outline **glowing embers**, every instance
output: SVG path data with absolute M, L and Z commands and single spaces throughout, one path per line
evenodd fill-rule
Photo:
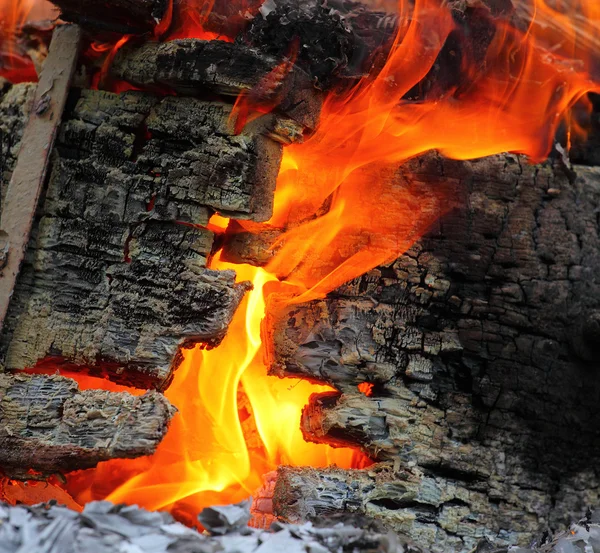
M 357 387 L 359 391 L 363 394 L 368 397 L 372 397 L 373 395 L 374 387 L 374 383 L 364 382 L 360 383 L 359 383 Z

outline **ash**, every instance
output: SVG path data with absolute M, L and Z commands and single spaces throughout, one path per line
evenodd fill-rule
M 315 528 L 309 523 L 301 525 L 274 523 L 269 532 L 247 527 L 250 516 L 250 502 L 205 509 L 198 517 L 209 531 L 200 533 L 177 522 L 166 512 L 152 512 L 133 506 L 115 505 L 104 500 L 87 504 L 82 513 L 51 503 L 29 507 L 0 504 L 0 553 L 74 553 L 78 552 L 95 553 L 327 553 L 361 552 L 384 553 L 427 553 L 404 538 L 391 534 L 380 534 L 352 526 L 340 524 L 327 528 Z M 572 525 L 568 532 L 555 536 L 550 543 L 532 549 L 520 548 L 496 549 L 484 541 L 471 553 L 600 553 L 600 524 L 584 522 Z

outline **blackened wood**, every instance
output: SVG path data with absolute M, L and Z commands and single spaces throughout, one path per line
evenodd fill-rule
M 340 79 L 355 78 L 367 75 L 375 62 L 374 55 L 379 52 L 385 57 L 398 29 L 398 16 L 384 11 L 372 11 L 363 3 L 346 0 L 302 0 L 278 0 L 262 5 L 261 14 L 253 19 L 237 40 L 261 49 L 264 53 L 278 57 L 286 55 L 293 43 L 298 42 L 298 65 L 314 78 L 320 88 L 326 89 L 338 83 Z
M 331 524 L 335 520 L 364 527 L 384 525 L 412 538 L 414 543 L 403 544 L 407 551 L 421 550 L 413 544 L 433 540 L 430 552 L 435 553 L 446 553 L 450 551 L 477 553 L 526 553 L 534 551 L 540 553 L 556 553 L 564 551 L 600 551 L 600 528 L 597 514 L 585 517 L 577 524 L 570 524 L 568 530 L 544 538 L 541 531 L 536 538 L 537 547 L 512 547 L 507 537 L 527 529 L 536 519 L 536 513 L 497 513 L 494 506 L 490 505 L 486 512 L 477 511 L 482 493 L 467 490 L 459 485 L 449 489 L 438 479 L 413 468 L 394 469 L 381 465 L 366 470 L 348 471 L 332 468 L 321 470 L 298 467 L 280 467 L 273 497 L 273 510 L 283 521 L 295 523 L 308 520 L 317 525 Z M 429 523 L 436 516 L 447 531 L 447 535 L 430 533 Z M 565 519 L 574 515 L 564 512 Z M 495 532 L 486 528 L 495 527 Z M 463 534 L 470 534 L 466 540 Z
M 302 418 L 305 436 L 316 441 L 360 444 L 372 457 L 419 468 L 441 482 L 442 490 L 462 486 L 479 499 L 466 499 L 471 514 L 495 512 L 479 529 L 495 530 L 493 519 L 507 520 L 519 513 L 537 513 L 518 526 L 506 526 L 501 539 L 525 544 L 542 526 L 565 527 L 565 513 L 582 517 L 588 505 L 600 502 L 597 468 L 600 459 L 598 345 L 600 294 L 600 241 L 596 206 L 600 200 L 600 175 L 597 168 L 576 167 L 576 174 L 556 163 L 532 166 L 519 156 L 501 155 L 470 162 L 450 161 L 429 153 L 397 169 L 395 179 L 454 187 L 456 191 L 448 196 L 452 210 L 395 263 L 374 270 L 311 304 L 292 306 L 263 326 L 276 329 L 274 337 L 263 336 L 267 347 L 274 338 L 272 373 L 329 382 L 341 392 L 313 397 Z M 448 527 L 436 511 L 421 520 L 424 544 L 455 539 L 473 540 L 477 535 L 466 510 L 457 526 Z M 359 392 L 358 384 L 371 383 L 370 397 Z
M 164 436 L 175 410 L 161 394 L 151 391 L 137 397 L 125 392 L 118 393 L 100 390 L 80 391 L 75 380 L 57 376 L 0 374 L 0 470 L 12 477 L 26 477 L 28 468 L 47 474 L 93 467 L 99 462 L 115 458 L 131 458 L 151 454 Z
M 247 263 L 256 266 L 265 266 L 268 262 L 274 258 L 277 248 L 272 247 L 284 231 L 279 228 L 272 227 L 262 224 L 253 225 L 246 222 L 240 223 L 232 219 L 228 226 L 227 231 L 222 241 L 222 245 L 221 258 L 226 261 L 239 264 Z
M 261 120 L 254 121 L 240 136 L 233 136 L 227 123 L 231 106 L 185 98 L 159 98 L 143 93 L 114 94 L 96 91 L 74 92 L 65 116 L 54 157 L 47 193 L 7 318 L 0 348 L 4 368 L 19 369 L 40 364 L 62 364 L 106 373 L 116 381 L 146 387 L 164 388 L 181 359 L 180 347 L 202 342 L 214 347 L 221 339 L 247 286 L 235 284 L 235 273 L 208 270 L 205 265 L 213 244 L 213 234 L 204 227 L 215 208 L 224 214 L 268 218 L 282 147 L 262 134 Z M 8 91 L 0 106 L 6 116 L 0 120 L 0 139 L 4 153 L 2 172 L 10 172 L 19 118 L 24 115 L 28 86 L 19 85 Z
M 81 38 L 81 29 L 75 25 L 57 27 L 35 92 L 33 109 L 25 127 L 16 166 L 4 198 L 0 220 L 0 228 L 7 235 L 8 251 L 0 273 L 0 332 L 2 327 L 20 268 L 25 255 L 38 202 L 45 180 L 50 156 L 61 119 L 78 56 Z
M 104 0 L 100 1 L 92 0 L 51 0 L 54 4 L 60 8 L 62 19 L 80 24 L 93 32 L 106 31 L 122 34 L 142 34 L 151 32 L 163 17 L 171 0 Z
M 277 73 L 283 59 L 263 54 L 260 49 L 216 40 L 179 39 L 163 43 L 150 42 L 141 46 L 127 45 L 120 50 L 115 57 L 111 70 L 114 76 L 140 86 L 165 85 L 184 95 L 204 94 L 208 91 L 236 97 L 242 92 L 259 91 L 265 104 L 272 100 L 277 104 L 276 110 L 304 128 L 313 129 L 318 122 L 323 96 L 314 86 L 311 77 L 298 67 L 294 67 L 288 72 Z

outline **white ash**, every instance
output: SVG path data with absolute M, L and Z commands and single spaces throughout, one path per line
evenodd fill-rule
M 206 509 L 199 517 L 210 528 L 211 534 L 202 534 L 175 521 L 168 513 L 147 511 L 136 506 L 115 505 L 107 501 L 90 502 L 81 513 L 50 503 L 31 507 L 0 504 L 0 553 L 252 553 L 426 553 L 403 537 L 372 532 L 348 525 L 340 524 L 327 528 L 316 528 L 310 523 L 298 525 L 276 523 L 267 531 L 247 527 L 245 522 L 249 517 L 250 502 Z M 516 547 L 498 549 L 489 543 L 481 543 L 473 553 L 600 553 L 600 524 L 584 522 L 571 526 L 569 531 L 558 535 L 550 542 L 538 548 L 529 549 Z

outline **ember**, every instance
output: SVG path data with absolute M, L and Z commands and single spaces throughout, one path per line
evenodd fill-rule
M 131 298 L 103 300 L 112 312 L 109 354 L 99 346 L 71 363 L 109 365 L 108 376 L 128 384 L 123 372 L 130 360 L 139 380 L 162 390 L 178 411 L 153 455 L 102 461 L 97 467 L 69 473 L 64 483 L 51 484 L 64 495 L 67 491 L 79 507 L 100 499 L 166 510 L 192 526 L 205 506 L 240 502 L 261 488 L 264 476 L 283 466 L 338 467 L 343 470 L 369 466 L 373 457 L 396 464 L 420 449 L 380 429 L 397 415 L 382 391 L 397 369 L 386 350 L 396 328 L 382 325 L 373 341 L 383 353 L 360 346 L 360 325 L 352 320 L 378 307 L 375 295 L 349 308 L 344 301 L 360 294 L 342 288 L 407 252 L 455 203 L 458 179 L 398 175 L 398 166 L 431 150 L 453 160 L 469 160 L 503 153 L 525 154 L 532 163 L 545 161 L 563 130 L 567 137 L 561 160 L 565 163 L 573 137 L 586 135 L 585 125 L 573 114 L 591 112 L 587 93 L 599 92 L 600 9 L 591 1 L 519 3 L 399 0 L 393 14 L 370 2 L 369 9 L 352 1 L 298 3 L 299 9 L 282 12 L 290 2 L 233 2 L 231 6 L 218 0 L 168 2 L 159 16 L 132 18 L 117 11 L 104 21 L 99 11 L 89 17 L 119 30 L 91 41 L 85 55 L 90 70 L 57 149 L 71 172 L 75 157 L 70 159 L 73 137 L 85 136 L 91 145 L 88 171 L 73 170 L 73 182 L 87 186 L 98 172 L 107 182 L 140 182 L 132 187 L 140 204 L 137 220 L 123 207 L 123 260 L 131 267 L 117 270 L 121 236 L 114 238 L 117 253 L 106 273 L 125 282 L 137 279 L 142 283 Z M 383 500 L 387 472 L 359 473 L 355 480 L 333 467 L 322 473 L 325 485 L 291 468 L 280 469 L 294 494 L 301 494 L 303 481 L 311 490 L 344 490 L 351 496 L 354 482 L 373 500 L 353 500 L 354 512 L 366 517 L 375 507 L 395 511 L 424 493 L 419 487 L 423 473 L 409 464 L 403 475 L 401 498 Z M 48 17 L 47 5 L 1 1 L 0 75 L 14 83 L 36 79 L 34 64 L 18 42 L 19 29 L 27 18 Z M 169 268 L 147 270 L 154 251 L 162 244 L 156 223 L 177 225 L 164 242 L 181 246 L 184 259 L 172 273 L 189 280 L 204 270 L 205 295 L 175 292 L 145 305 L 144 293 Z M 453 371 L 454 356 L 460 350 L 446 334 L 432 345 L 419 337 L 402 354 L 402 375 L 420 384 L 411 407 L 437 406 L 435 393 L 428 386 L 436 369 L 430 358 L 419 354 L 442 352 Z M 147 321 L 135 319 L 140 337 L 117 340 L 129 312 L 156 312 L 168 306 L 182 331 L 146 334 Z M 54 374 L 56 358 L 69 358 L 63 327 L 38 358 L 23 346 L 29 374 Z M 123 392 L 129 388 L 60 368 L 82 388 Z M 86 25 L 85 10 L 69 0 L 56 0 L 67 20 Z M 428 274 L 416 280 L 435 294 L 452 294 L 452 284 Z M 211 322 L 199 331 L 177 298 L 187 298 Z M 262 240 L 256 257 L 247 264 L 237 248 Z M 205 308 L 218 296 L 224 323 Z M 369 417 L 372 401 L 381 400 L 386 416 Z M 457 387 L 472 389 L 472 379 L 457 371 Z M 422 326 L 435 332 L 442 323 L 422 316 Z M 207 180 L 199 197 L 193 180 L 199 173 Z M 69 178 L 50 177 L 53 186 L 71 187 Z M 398 423 L 406 437 L 417 417 Z M 460 481 L 485 479 L 454 469 Z M 105 92 L 138 91 L 114 101 Z M 279 170 L 274 198 L 268 175 Z M 424 454 L 426 470 L 443 465 Z M 102 203 L 93 216 L 113 217 Z M 26 487 L 16 486 L 15 501 L 27 496 Z M 98 153 L 97 141 L 108 135 L 106 151 Z M 62 203 L 64 192 L 48 194 L 51 202 Z M 149 342 L 161 353 L 139 353 Z M 61 204 L 52 215 L 57 219 L 69 210 Z M 519 287 L 504 292 L 521 302 Z M 167 367 L 175 343 L 182 347 Z M 215 275 L 231 275 L 226 287 Z M 325 21 L 318 29 L 306 30 L 307 25 Z M 396 279 L 380 273 L 378 283 Z M 374 20 L 382 23 L 369 35 Z

